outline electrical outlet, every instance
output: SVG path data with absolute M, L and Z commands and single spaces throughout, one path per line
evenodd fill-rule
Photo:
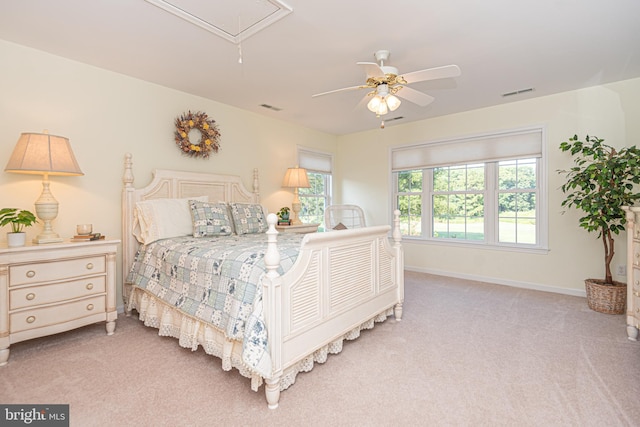
M 618 265 L 617 268 L 617 274 L 620 276 L 626 276 L 626 265 Z

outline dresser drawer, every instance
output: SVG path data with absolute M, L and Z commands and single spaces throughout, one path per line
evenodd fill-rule
M 47 285 L 33 286 L 14 289 L 10 290 L 10 305 L 9 309 L 13 310 L 47 304 L 104 293 L 106 290 L 106 277 L 102 275 Z
M 49 262 L 13 265 L 9 267 L 9 287 L 13 286 L 43 282 L 61 280 L 84 276 L 91 274 L 96 274 L 105 273 L 106 269 L 106 261 L 104 256 L 95 256 L 91 257 L 72 259 L 66 259 Z
M 98 296 L 52 306 L 21 311 L 10 314 L 10 333 L 14 333 L 27 330 L 58 324 L 92 315 L 99 313 L 105 313 L 105 296 Z

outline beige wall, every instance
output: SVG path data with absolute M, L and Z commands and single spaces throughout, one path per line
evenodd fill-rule
M 587 277 L 604 277 L 602 241 L 578 227 L 578 212 L 574 211 L 561 215 L 562 193 L 558 190 L 563 181 L 556 171 L 571 166 L 570 156 L 558 150 L 559 143 L 575 134 L 600 136 L 613 146 L 636 145 L 640 139 L 640 78 L 616 83 L 447 116 L 344 136 L 339 139 L 338 166 L 342 174 L 342 201 L 363 205 L 369 222 L 385 223 L 390 220 L 390 199 L 389 148 L 394 146 L 544 124 L 546 131 L 548 186 L 549 252 L 540 254 L 456 247 L 448 245 L 405 242 L 406 266 L 411 269 L 479 279 L 506 284 L 553 290 L 580 295 L 584 293 L 583 279 Z M 615 266 L 625 263 L 625 234 L 617 238 Z M 615 276 L 616 280 L 626 281 L 624 276 Z
M 42 132 L 45 128 L 52 134 L 68 137 L 84 175 L 80 177 L 51 177 L 51 190 L 60 205 L 58 218 L 54 222 L 54 228 L 62 237 L 72 237 L 77 223 L 94 223 L 94 230 L 113 238 L 120 238 L 120 203 L 124 155 L 128 152 L 133 154 L 133 168 L 137 187 L 150 182 L 153 167 L 241 175 L 246 186 L 251 189 L 253 168 L 259 168 L 262 201 L 271 212 L 292 203 L 293 193 L 280 187 L 286 168 L 296 165 L 296 146 L 300 145 L 330 152 L 335 151 L 336 137 L 262 116 L 205 99 L 3 41 L 0 42 L 0 166 L 3 170 L 21 132 Z M 182 155 L 173 140 L 174 119 L 188 110 L 203 111 L 216 120 L 222 134 L 220 151 L 208 159 L 190 158 Z M 15 207 L 34 210 L 34 203 L 41 191 L 41 177 L 0 172 L 0 207 Z M 27 229 L 29 240 L 39 232 L 40 225 Z M 0 243 L 6 242 L 7 226 L 0 230 Z
M 20 133 L 44 131 L 68 137 L 85 176 L 79 177 L 52 177 L 52 191 L 60 203 L 60 213 L 53 226 L 64 237 L 72 236 L 76 223 L 92 222 L 96 230 L 110 237 L 120 237 L 120 201 L 122 162 L 126 151 L 133 154 L 136 185 L 148 183 L 153 168 L 166 168 L 242 175 L 249 186 L 253 167 L 259 167 L 263 202 L 271 211 L 290 203 L 293 195 L 279 186 L 285 170 L 296 163 L 296 145 L 336 153 L 335 202 L 356 203 L 365 207 L 368 223 L 390 223 L 389 174 L 389 147 L 533 125 L 546 126 L 549 180 L 548 186 L 549 252 L 541 254 L 473 249 L 430 244 L 405 242 L 406 264 L 412 269 L 480 279 L 501 283 L 582 294 L 583 278 L 603 276 L 601 242 L 577 226 L 578 213 L 574 211 L 561 216 L 560 178 L 554 171 L 570 165 L 570 159 L 556 149 L 559 143 L 575 133 L 582 135 L 588 133 L 605 138 L 612 145 L 634 145 L 640 136 L 640 79 L 622 82 L 402 125 L 395 125 L 338 138 L 208 100 L 6 42 L 0 41 L 0 166 L 4 167 Z M 173 143 L 174 118 L 187 110 L 204 111 L 218 122 L 222 134 L 221 151 L 207 160 L 183 157 Z M 0 207 L 18 207 L 31 209 L 41 190 L 40 178 L 0 172 Z M 624 263 L 624 235 L 618 238 L 616 265 Z M 29 239 L 39 232 L 37 226 L 29 230 Z M 0 243 L 7 239 L 2 229 Z

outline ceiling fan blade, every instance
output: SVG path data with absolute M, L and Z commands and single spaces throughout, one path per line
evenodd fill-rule
M 316 97 L 334 93 L 346 91 L 355 90 L 364 88 L 368 88 L 368 86 L 364 85 L 359 85 L 357 86 L 347 87 L 339 89 L 329 91 L 312 95 L 312 97 Z
M 402 86 L 396 93 L 395 95 L 401 98 L 405 99 L 422 107 L 426 106 L 435 100 L 435 98 L 422 92 L 412 89 L 406 86 Z
M 444 66 L 426 69 L 408 73 L 401 76 L 408 84 L 422 81 L 431 80 L 455 77 L 461 75 L 461 69 L 456 65 L 448 65 Z
M 355 110 L 359 110 L 365 107 L 368 103 L 371 98 L 371 97 L 368 92 L 367 94 L 363 96 L 357 105 L 356 104 Z
M 384 72 L 377 63 L 363 62 L 357 62 L 357 66 L 358 65 L 364 66 L 367 77 L 367 78 L 374 77 L 385 77 L 385 73 Z

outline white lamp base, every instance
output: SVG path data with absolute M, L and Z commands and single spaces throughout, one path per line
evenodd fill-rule
M 38 218 L 42 220 L 44 224 L 44 228 L 42 232 L 32 240 L 34 244 L 58 243 L 64 240 L 54 231 L 50 222 L 58 216 L 58 203 L 50 191 L 49 184 L 48 175 L 45 174 L 43 181 L 43 191 L 40 196 L 40 197 L 35 203 L 36 214 Z
M 56 237 L 49 237 L 39 235 L 31 241 L 35 244 L 39 244 L 58 243 L 63 242 L 64 239 L 58 235 L 59 234 L 54 233 Z
M 298 188 L 294 188 L 294 199 L 292 205 L 291 225 L 301 225 L 302 223 L 299 218 L 299 214 L 301 210 L 301 203 L 299 199 L 298 190 Z

